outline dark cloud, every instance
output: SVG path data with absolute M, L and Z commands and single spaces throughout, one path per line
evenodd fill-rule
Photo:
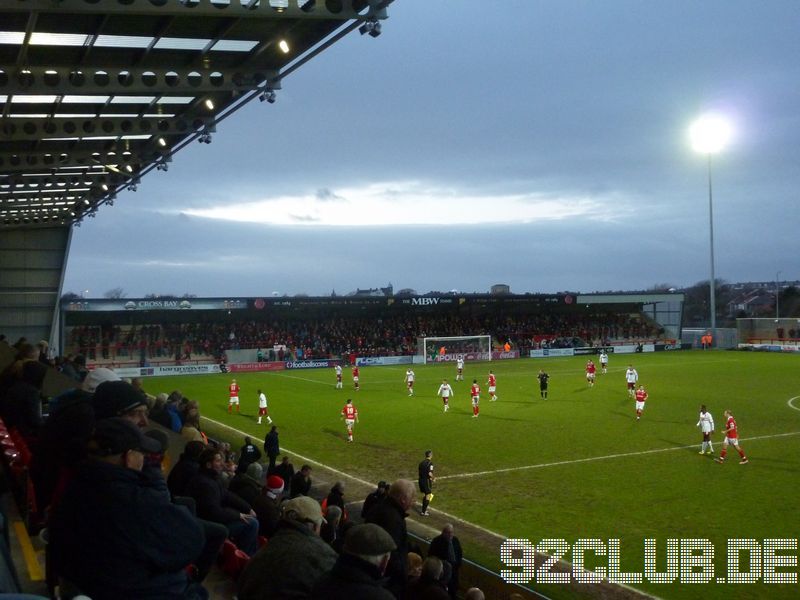
M 328 188 L 322 188 L 317 191 L 315 195 L 316 199 L 324 202 L 333 201 L 343 201 L 347 200 L 342 196 L 338 195 Z

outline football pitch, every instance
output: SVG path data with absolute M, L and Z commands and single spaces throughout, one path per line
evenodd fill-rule
M 361 367 L 361 391 L 355 392 L 346 368 L 343 390 L 336 390 L 333 368 L 146 379 L 145 388 L 152 393 L 177 389 L 200 403 L 202 415 L 262 440 L 269 427 L 256 424 L 257 388 L 265 391 L 284 452 L 309 458 L 368 482 L 406 477 L 416 481 L 418 465 L 426 449 L 433 449 L 436 479 L 432 507 L 484 529 L 487 539 L 465 543 L 468 556 L 493 570 L 523 570 L 500 563 L 500 545 L 503 538 L 523 539 L 540 548 L 546 539 L 565 540 L 564 560 L 573 561 L 576 541 L 600 550 L 586 553 L 586 568 L 609 567 L 610 540 L 620 540 L 620 571 L 630 573 L 632 587 L 661 598 L 795 598 L 800 585 L 763 583 L 782 555 L 789 565 L 774 568 L 775 572 L 799 573 L 797 541 L 800 536 L 800 364 L 797 356 L 715 351 L 694 351 L 610 356 L 609 370 L 590 389 L 584 377 L 585 357 L 497 361 L 466 364 L 464 381 L 455 382 L 455 364 L 415 365 L 415 395 L 409 398 L 404 382 L 406 366 Z M 723 410 L 730 409 L 737 420 L 742 447 L 751 462 L 740 466 L 738 453 L 730 452 L 724 465 L 698 453 L 702 435 L 696 425 L 700 405 L 705 403 L 715 419 L 714 450 L 718 456 L 724 427 Z M 636 422 L 633 401 L 627 394 L 623 371 L 632 363 L 649 394 L 642 420 Z M 730 539 L 745 539 L 754 552 L 741 552 L 739 569 L 757 582 L 736 585 L 729 582 L 728 545 Z M 653 577 L 644 577 L 645 538 L 656 540 L 656 570 L 674 583 L 651 583 Z M 360 411 L 353 444 L 348 444 L 340 410 L 349 397 Z M 688 566 L 693 543 L 685 540 L 705 540 L 693 554 L 715 566 L 693 568 L 699 579 L 712 579 L 708 584 L 691 584 Z M 234 375 L 241 386 L 241 414 L 227 414 L 227 387 Z M 555 598 L 570 597 L 564 585 L 537 583 L 540 574 L 530 574 L 534 587 Z M 456 393 L 446 414 L 435 392 L 446 377 Z M 482 387 L 479 418 L 473 418 L 468 389 L 474 378 Z M 541 367 L 550 374 L 549 399 L 540 399 L 536 375 Z M 498 402 L 489 402 L 485 382 L 490 368 L 497 375 Z M 680 540 L 682 570 L 667 558 L 668 540 Z M 769 539 L 794 540 L 795 545 L 772 556 Z

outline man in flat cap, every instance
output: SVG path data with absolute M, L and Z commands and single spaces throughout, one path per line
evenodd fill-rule
M 253 556 L 240 577 L 238 595 L 239 600 L 270 600 L 278 598 L 299 598 L 308 597 L 317 581 L 332 568 L 337 559 L 336 552 L 320 538 L 320 529 L 324 521 L 320 504 L 309 496 L 299 496 L 283 503 L 282 516 L 276 532 L 262 548 Z
M 394 595 L 385 589 L 383 576 L 392 552 L 397 547 L 390 535 L 378 525 L 369 523 L 352 526 L 346 534 L 342 552 L 332 570 L 317 583 L 311 597 L 320 600 L 349 600 L 358 599 L 383 600 L 394 600 Z
M 167 597 L 174 598 L 205 598 L 205 590 L 190 582 L 184 568 L 196 560 L 204 545 L 203 530 L 186 508 L 170 503 L 169 498 L 153 484 L 152 479 L 142 474 L 145 454 L 160 451 L 159 444 L 126 419 L 112 418 L 98 421 L 88 445 L 88 459 L 81 463 L 52 514 L 49 530 L 51 556 L 54 572 L 72 583 L 82 592 L 97 600 Z

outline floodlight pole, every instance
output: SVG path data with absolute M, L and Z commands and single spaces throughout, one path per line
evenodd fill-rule
M 710 250 L 710 317 L 712 340 L 712 347 L 716 344 L 718 344 L 716 326 L 715 271 L 714 244 L 713 209 L 712 167 L 711 158 L 711 152 L 707 152 L 708 180 L 709 212 Z
M 780 284 L 780 276 L 782 271 L 778 271 L 776 274 L 776 319 L 779 319 L 779 304 Z

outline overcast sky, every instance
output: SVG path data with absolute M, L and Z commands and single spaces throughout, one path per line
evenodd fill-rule
M 663 3 L 634 0 L 395 0 L 378 39 L 353 33 L 285 79 L 276 104 L 253 102 L 220 125 L 211 145 L 193 144 L 176 155 L 169 171 L 148 174 L 136 193 L 126 192 L 74 231 L 64 289 L 97 297 L 120 286 L 130 298 L 151 293 L 208 296 L 256 296 L 274 293 L 324 295 L 393 284 L 396 289 L 486 291 L 495 283 L 507 283 L 515 293 L 646 289 L 661 283 L 682 287 L 710 277 L 707 160 L 691 149 L 688 126 L 705 112 L 726 114 L 735 132 L 729 146 L 713 159 L 714 224 L 717 277 L 732 281 L 800 279 L 797 245 L 800 217 L 800 3 L 796 0 L 672 0 Z

